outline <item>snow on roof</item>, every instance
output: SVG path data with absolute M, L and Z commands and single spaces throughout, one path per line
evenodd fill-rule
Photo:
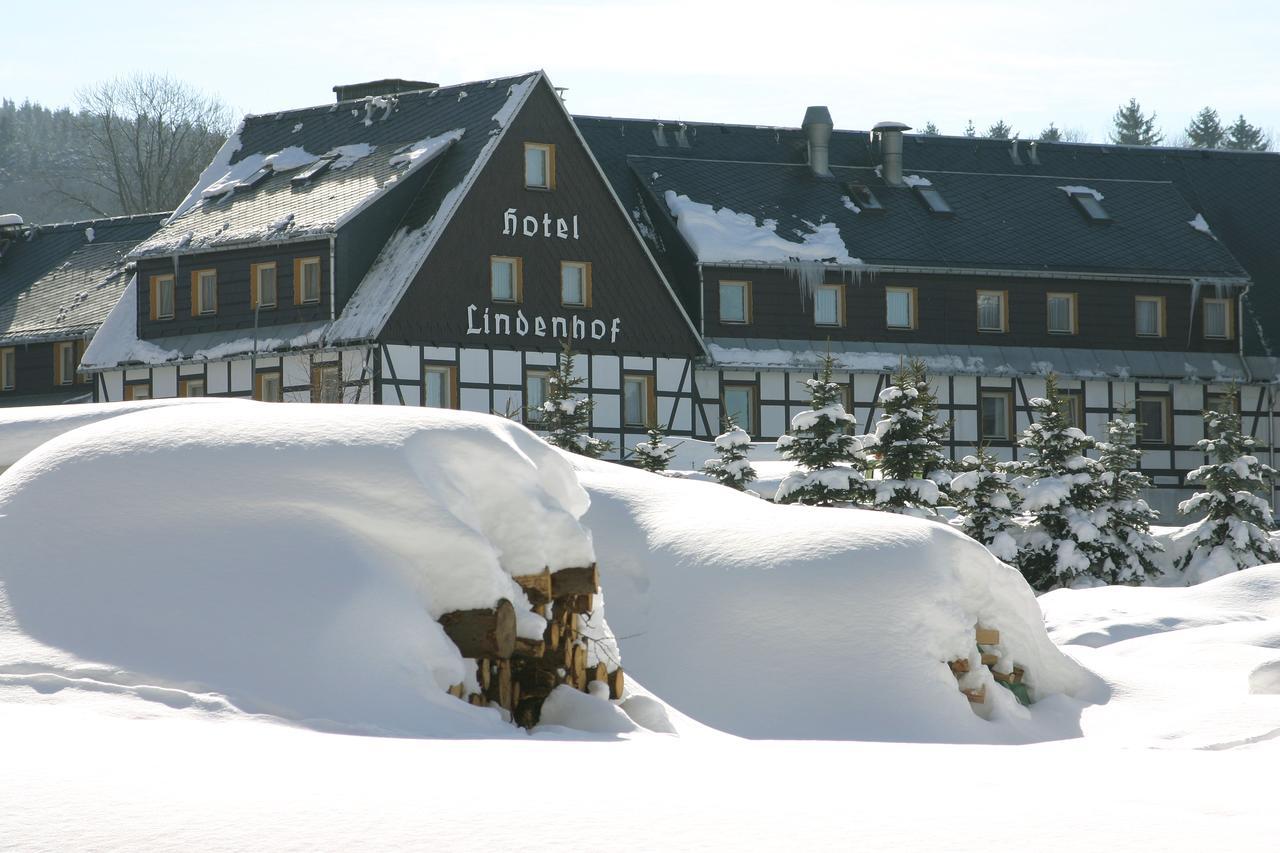
M 1090 187 L 1078 185 L 1058 186 L 1058 188 L 1069 195 L 1091 195 L 1096 201 L 1101 201 L 1105 198 L 1102 193 L 1095 189 Z
M 1187 223 L 1194 229 L 1216 239 L 1202 213 L 1197 213 L 1193 219 Z
M 798 234 L 800 243 L 786 238 L 777 233 L 778 220 L 770 219 L 759 221 L 753 215 L 694 201 L 688 196 L 667 189 L 663 195 L 667 207 L 676 218 L 679 231 L 703 263 L 730 262 L 785 263 L 795 261 L 822 261 L 844 265 L 860 265 L 863 261 L 850 255 L 838 227 L 832 222 L 805 224 L 811 231 L 806 234 Z
M 927 187 L 932 186 L 932 182 L 928 178 L 915 174 L 904 175 L 902 179 L 904 184 L 909 187 Z

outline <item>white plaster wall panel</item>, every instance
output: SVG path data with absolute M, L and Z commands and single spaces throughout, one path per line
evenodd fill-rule
M 553 352 L 528 351 L 525 355 L 525 360 L 528 365 L 547 366 L 554 367 L 557 363 L 557 354 Z
M 423 360 L 452 362 L 456 360 L 456 350 L 452 347 L 435 347 L 427 346 L 421 348 Z
M 956 378 L 954 388 L 955 394 L 954 405 L 976 405 L 977 399 L 977 385 L 978 381 L 976 377 L 960 376 Z
M 420 375 L 419 350 L 417 346 L 391 344 L 384 348 L 388 363 L 384 367 L 384 378 L 389 379 L 393 378 L 399 381 L 417 381 Z
M 1140 465 L 1143 470 L 1148 471 L 1168 469 L 1170 466 L 1170 452 L 1166 450 L 1149 450 L 1142 452 L 1141 457 Z
M 946 405 L 950 403 L 950 390 L 948 381 L 946 376 L 929 376 L 929 382 L 933 392 L 939 404 Z
M 486 383 L 490 382 L 488 350 L 476 349 L 462 349 L 460 353 L 459 370 L 459 380 L 463 382 Z
M 757 373 L 753 371 L 742 370 L 724 371 L 725 382 L 754 382 L 757 377 Z
M 307 356 L 290 355 L 283 358 L 283 383 L 285 387 L 307 386 L 311 385 L 310 360 Z
M 1175 409 L 1201 410 L 1204 404 L 1204 395 L 1203 390 L 1204 386 L 1197 384 L 1178 383 L 1173 386 L 1173 404 Z
M 1036 397 L 1043 397 L 1046 393 L 1046 383 L 1044 379 L 1039 377 L 1025 377 L 1022 382 L 1023 389 L 1028 399 Z M 984 380 L 984 384 L 992 387 L 996 387 L 996 380 Z M 1063 382 L 1060 386 L 1065 389 L 1072 387 L 1072 383 Z M 1019 403 L 1022 401 L 1018 400 L 1015 402 Z
M 1098 413 L 1086 413 L 1085 417 L 1086 431 L 1089 435 L 1101 440 L 1105 439 L 1107 434 L 1106 423 L 1109 419 L 1106 414 Z
M 310 354 L 312 363 L 316 364 L 333 362 L 341 360 L 341 355 L 340 351 L 334 350 L 325 350 L 321 351 L 316 351 Z
M 681 380 L 684 375 L 685 369 L 688 362 L 684 359 L 666 358 L 655 358 L 658 387 L 666 389 L 677 390 L 681 388 Z
M 967 410 L 954 412 L 955 426 L 955 436 L 957 442 L 976 443 L 978 439 L 977 418 L 976 412 Z
M 1013 452 L 1011 447 L 1005 446 L 988 446 L 988 452 L 998 461 L 1012 461 L 1013 457 Z
M 761 421 L 760 435 L 775 437 L 787 432 L 788 420 L 785 415 L 785 406 L 762 406 L 760 415 Z
M 150 376 L 150 368 L 132 368 L 126 370 L 124 377 L 125 381 L 149 380 Z
M 1119 410 L 1126 407 L 1133 408 L 1135 401 L 1135 386 L 1134 382 L 1117 381 L 1111 383 L 1113 402 L 1113 408 Z
M 695 373 L 695 379 L 698 390 L 703 396 L 710 397 L 719 397 L 719 382 L 717 372 L 710 370 L 697 370 Z
M 659 397 L 657 400 L 657 426 L 665 432 L 668 428 L 668 424 L 672 423 L 673 417 L 673 413 L 676 408 L 677 398 Z M 680 426 L 677 422 L 672 428 L 678 429 Z
M 1177 468 L 1184 471 L 1190 471 L 1204 463 L 1204 455 L 1195 451 L 1175 451 L 1175 463 Z
M 671 425 L 672 430 L 686 431 L 691 429 L 691 419 L 690 417 L 692 409 L 691 403 L 688 398 L 678 398 L 669 402 L 674 402 L 674 419 L 668 421 Z M 666 422 L 662 426 L 666 428 Z
M 344 403 L 349 404 L 362 404 L 366 405 L 374 403 L 373 384 L 372 380 L 369 380 L 344 388 L 343 399 Z
M 493 408 L 495 413 L 503 415 L 510 413 L 518 417 L 522 410 L 523 402 L 523 395 L 521 391 L 502 389 L 494 391 L 493 400 Z
M 776 400 L 783 400 L 786 392 L 786 384 L 789 374 L 773 371 L 760 373 L 760 393 L 761 399 Z M 807 396 L 800 399 L 807 399 Z
M 1174 429 L 1174 444 L 1193 444 L 1204 436 L 1204 422 L 1202 417 L 1197 415 L 1174 415 L 1173 419 Z
M 721 416 L 721 407 L 716 403 L 711 403 L 704 406 L 707 422 L 710 428 L 710 434 L 699 437 L 708 439 L 713 438 L 721 433 L 722 429 L 720 418 Z M 706 429 L 699 421 L 699 431 Z
M 153 369 L 152 374 L 152 396 L 158 398 L 176 397 L 178 388 L 177 383 L 177 368 L 173 366 L 161 366 Z
M 283 402 L 288 403 L 310 403 L 310 389 L 296 391 L 283 391 L 282 396 Z
M 421 392 L 420 387 L 416 385 L 407 385 L 403 384 L 398 387 L 405 406 L 410 406 L 417 407 L 422 405 Z
M 187 365 L 180 365 L 178 368 L 180 378 L 197 377 L 201 377 L 205 371 L 205 364 L 189 364 Z
M 103 382 L 105 394 L 105 401 L 116 402 L 123 400 L 123 392 L 124 374 L 120 371 L 108 371 L 103 374 Z
M 1108 383 L 1103 381 L 1090 380 L 1083 383 L 1085 394 L 1085 404 L 1089 407 L 1106 407 L 1108 404 L 1108 397 L 1107 393 Z
M 596 394 L 592 396 L 594 403 L 592 422 L 594 427 L 615 428 L 619 426 L 621 417 L 620 413 L 619 396 L 615 394 Z
M 605 389 L 620 389 L 621 385 L 620 361 L 618 356 L 605 354 L 591 356 L 591 365 L 592 373 L 591 380 L 593 387 Z
M 983 386 L 987 388 L 1008 388 L 1012 387 L 1012 380 L 1006 377 L 982 377 L 981 381 Z M 1041 389 L 1043 392 L 1043 385 Z
M 208 365 L 206 376 L 206 393 L 211 394 L 222 394 L 229 391 L 228 382 L 228 368 L 226 363 L 213 363 Z
M 365 370 L 366 360 L 368 364 L 368 373 L 373 373 L 373 360 L 370 356 L 370 351 L 363 349 L 342 350 L 342 373 L 344 377 L 353 381 L 361 378 Z M 366 374 L 365 378 L 369 378 Z
M 623 371 L 628 370 L 649 371 L 653 369 L 653 358 L 642 356 L 625 356 L 623 359 Z
M 400 398 L 394 385 L 386 384 L 382 386 L 381 405 L 388 406 L 401 406 Z
M 241 359 L 230 361 L 231 377 L 231 392 L 239 392 L 252 391 L 252 364 L 250 359 Z
M 459 394 L 461 409 L 466 411 L 486 413 L 490 412 L 489 392 L 485 389 L 463 388 Z
M 494 350 L 493 355 L 493 384 L 499 384 L 522 385 L 523 381 L 521 369 L 521 360 L 519 351 L 501 350 Z

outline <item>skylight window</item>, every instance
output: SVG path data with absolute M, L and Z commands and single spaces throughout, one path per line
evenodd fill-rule
M 883 210 L 883 206 L 869 187 L 861 183 L 848 183 L 846 188 L 853 200 L 864 210 Z
M 300 172 L 291 178 L 291 183 L 295 186 L 304 184 L 314 179 L 328 170 L 330 166 L 334 163 L 337 158 L 336 155 L 323 157 L 305 168 Z
M 1091 220 L 1103 222 L 1110 221 L 1111 217 L 1101 203 L 1104 197 L 1100 192 L 1089 187 L 1079 186 L 1064 186 L 1059 188 L 1068 194 L 1071 199 L 1086 217 Z
M 244 178 L 236 184 L 235 189 L 245 189 L 252 188 L 259 184 L 273 173 L 273 167 L 269 164 L 261 167 L 257 170 Z
M 953 214 L 953 210 L 935 187 L 924 185 L 917 185 L 912 189 L 916 194 L 926 205 L 933 214 L 941 216 L 948 216 Z

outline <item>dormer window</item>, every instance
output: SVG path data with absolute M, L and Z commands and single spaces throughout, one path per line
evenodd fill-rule
M 326 155 L 291 178 L 291 184 L 295 186 L 304 185 L 327 171 L 337 158 L 337 155 Z
M 883 210 L 883 206 L 869 187 L 863 183 L 851 182 L 846 185 L 846 190 L 859 207 L 865 210 Z
M 1072 201 L 1083 214 L 1091 221 L 1108 222 L 1112 219 L 1101 203 L 1104 197 L 1100 192 L 1089 187 L 1079 186 L 1064 186 L 1059 188 L 1068 194 Z
M 192 316 L 217 314 L 217 272 L 213 269 L 192 271 Z
M 949 216 L 953 214 L 953 210 L 941 195 L 936 188 L 926 185 L 917 185 L 912 188 L 918 198 L 925 203 L 931 213 L 938 216 Z
M 235 189 L 246 189 L 255 187 L 273 173 L 273 167 L 269 164 L 261 167 L 246 177 L 242 179 L 235 185 Z
M 266 308 L 275 308 L 277 304 L 277 269 L 275 261 L 251 265 L 251 308 L 255 309 Z
M 305 305 L 319 303 L 321 299 L 321 265 L 319 257 L 295 259 L 295 304 Z
M 550 190 L 555 188 L 555 146 L 551 144 L 535 143 L 525 143 L 524 149 L 525 183 L 525 188 Z

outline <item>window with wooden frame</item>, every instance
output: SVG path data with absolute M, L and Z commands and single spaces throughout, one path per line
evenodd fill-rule
M 1170 444 L 1171 428 L 1171 399 L 1169 395 L 1142 394 L 1137 397 L 1135 412 L 1138 423 L 1138 443 L 1144 445 L 1166 445 Z
M 132 384 L 126 384 L 123 389 L 123 400 L 130 401 L 148 400 L 152 398 L 150 383 L 134 383 Z
M 281 376 L 281 372 L 277 370 L 261 371 L 254 376 L 254 400 L 270 402 L 281 402 L 283 398 L 283 388 Z
M 845 326 L 845 289 L 843 284 L 824 284 L 816 287 L 814 291 L 814 322 L 816 326 L 837 327 Z
M 591 307 L 592 273 L 592 266 L 590 262 L 570 261 L 561 261 L 561 305 L 567 307 Z
M 334 404 L 343 402 L 344 385 L 339 361 L 315 363 L 311 369 L 311 401 L 315 403 L 325 403 Z
M 175 315 L 174 286 L 174 276 L 170 274 L 163 274 L 150 276 L 150 319 L 154 321 L 173 319 Z
M 918 295 L 917 288 L 911 287 L 886 287 L 885 291 L 886 307 L 885 320 L 887 328 L 892 329 L 910 330 L 918 327 Z
M 522 259 L 517 257 L 491 256 L 491 300 L 497 302 L 520 303 L 523 295 L 522 278 Z
M 652 375 L 629 375 L 623 376 L 623 422 L 624 426 L 648 428 L 653 425 L 656 412 L 656 397 Z
M 1008 291 L 978 290 L 976 294 L 977 316 L 977 331 L 987 333 L 1004 333 L 1008 331 Z
M 319 257 L 310 257 L 294 259 L 294 302 L 298 305 L 318 304 L 321 300 L 321 262 Z
M 11 347 L 6 348 L 0 348 L 0 391 L 11 391 L 16 389 L 16 350 Z
M 84 354 L 87 348 L 87 341 L 83 339 L 75 341 L 75 362 L 77 366 L 83 361 Z M 92 384 L 93 378 L 91 373 L 77 371 L 75 380 L 81 384 Z
M 76 370 L 76 349 L 74 340 L 54 343 L 54 385 L 70 385 L 74 383 Z
M 732 417 L 737 425 L 751 435 L 756 435 L 758 422 L 757 411 L 757 394 L 755 385 L 726 383 L 722 387 L 721 401 L 723 414 L 727 417 Z
M 194 270 L 191 275 L 192 284 L 191 309 L 192 316 L 217 314 L 217 274 L 215 269 Z
M 179 397 L 202 397 L 206 395 L 206 380 L 202 377 L 179 378 Z
M 423 365 L 423 405 L 429 407 L 452 409 L 458 408 L 457 378 L 457 368 L 451 365 Z
M 276 308 L 278 303 L 277 272 L 277 266 L 275 262 L 251 263 L 250 272 L 250 309 Z
M 525 142 L 524 147 L 524 182 L 526 188 L 534 189 L 553 190 L 556 184 L 555 149 L 554 144 L 544 143 L 533 143 Z
M 983 390 L 980 395 L 979 418 L 979 442 L 983 444 L 994 442 L 1010 442 L 1013 437 L 1013 396 L 1010 390 Z
M 1166 336 L 1166 315 L 1165 296 L 1135 296 L 1135 334 L 1139 337 L 1151 337 L 1160 338 Z
M 1233 306 L 1234 300 L 1230 298 L 1205 298 L 1202 302 L 1202 319 L 1203 337 L 1207 339 L 1229 340 L 1234 338 L 1234 315 Z
M 542 405 L 547 399 L 552 371 L 543 369 L 527 370 L 525 377 L 525 407 L 524 411 L 526 424 L 538 424 L 543 420 Z
M 1051 292 L 1046 294 L 1046 329 L 1049 334 L 1068 335 L 1077 334 L 1079 329 L 1078 312 L 1078 301 L 1076 293 L 1056 292 Z
M 1064 410 L 1068 427 L 1073 427 L 1084 430 L 1085 425 L 1084 395 L 1082 390 L 1076 389 L 1060 389 L 1060 394 L 1064 402 Z
M 719 286 L 719 318 L 721 323 L 740 324 L 747 324 L 751 322 L 751 283 L 747 281 L 720 281 Z

